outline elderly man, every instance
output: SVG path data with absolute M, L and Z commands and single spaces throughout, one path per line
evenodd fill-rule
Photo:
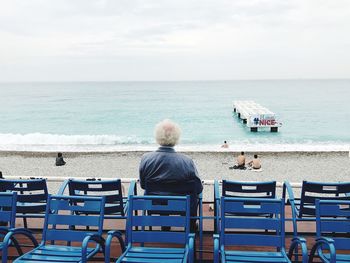
M 187 156 L 176 152 L 174 147 L 180 139 L 181 131 L 178 125 L 170 120 L 166 119 L 156 125 L 155 130 L 155 138 L 160 147 L 154 152 L 144 154 L 141 160 L 139 172 L 141 187 L 146 190 L 147 183 L 156 183 L 160 184 L 173 183 L 185 184 L 186 182 L 194 184 L 194 190 L 196 194 L 200 194 L 202 192 L 203 188 L 202 184 L 195 166 L 193 160 Z M 191 213 L 193 216 L 196 212 L 196 206 L 194 209 L 193 204 L 196 204 L 197 200 L 191 200 Z M 160 194 L 168 194 L 163 192 Z

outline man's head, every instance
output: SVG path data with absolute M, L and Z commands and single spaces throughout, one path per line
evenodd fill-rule
M 241 155 L 244 155 L 244 152 L 242 150 Z
M 255 154 L 254 157 L 256 160 L 258 157 L 258 155 Z
M 155 130 L 154 132 L 155 138 L 158 144 L 162 146 L 171 146 L 171 147 L 175 146 L 178 142 L 180 138 L 181 132 L 179 125 L 175 123 L 168 119 L 165 119 L 159 123 L 155 126 Z
M 57 155 L 58 157 L 62 157 L 62 153 L 60 151 Z

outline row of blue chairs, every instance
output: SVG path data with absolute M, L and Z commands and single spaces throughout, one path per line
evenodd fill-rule
M 263 188 L 268 184 L 273 185 L 274 183 L 274 190 L 275 188 L 276 183 L 272 182 L 264 183 L 260 183 L 264 185 L 262 187 L 261 185 L 256 187 L 255 187 L 252 185 L 253 183 L 247 183 L 250 185 L 246 186 L 242 185 L 246 183 L 231 182 L 224 181 L 222 185 L 222 195 L 223 195 L 225 199 L 220 198 L 221 197 L 217 198 L 218 192 L 217 190 L 218 186 L 218 182 L 215 183 L 215 211 L 216 209 L 215 218 L 216 220 L 215 225 L 217 229 L 216 228 L 216 233 L 218 233 L 220 237 L 223 236 L 223 240 L 222 240 L 216 235 L 214 239 L 216 244 L 215 247 L 217 247 L 217 244 L 222 244 L 219 246 L 220 250 L 214 250 L 216 251 L 215 253 L 216 257 L 214 258 L 217 258 L 217 255 L 220 254 L 221 254 L 221 259 L 223 259 L 222 256 L 225 253 L 221 251 L 223 246 L 224 247 L 226 247 L 222 245 L 225 240 L 229 243 L 226 244 L 230 244 L 230 240 L 229 235 L 231 235 L 229 230 L 229 232 L 226 231 L 227 230 L 226 228 L 230 228 L 229 226 L 232 226 L 232 224 L 238 228 L 239 230 L 240 228 L 244 229 L 244 225 L 243 224 L 241 228 L 239 224 L 235 224 L 238 222 L 235 217 L 237 217 L 239 215 L 240 217 L 243 217 L 243 219 L 241 218 L 241 222 L 247 222 L 244 218 L 252 219 L 249 221 L 255 222 L 255 221 L 259 222 L 258 225 L 250 224 L 247 225 L 251 228 L 254 228 L 256 230 L 260 228 L 258 226 L 264 230 L 264 231 L 269 234 L 267 236 L 271 235 L 272 234 L 271 231 L 277 233 L 278 231 L 279 235 L 277 239 L 279 238 L 284 241 L 284 237 L 282 238 L 281 236 L 283 232 L 283 237 L 284 235 L 284 227 L 283 225 L 283 229 L 281 229 L 277 230 L 276 227 L 278 225 L 274 225 L 274 227 L 271 226 L 271 224 L 269 228 L 269 225 L 272 221 L 273 222 L 277 222 L 276 221 L 281 220 L 279 221 L 284 222 L 284 202 L 280 200 L 273 200 L 275 197 L 275 192 L 274 194 L 272 193 L 267 194 L 267 199 L 266 196 L 258 196 L 258 199 L 256 195 L 254 200 L 250 198 L 253 194 L 254 190 L 256 192 L 263 190 L 263 193 L 268 193 L 267 188 Z M 147 214 L 147 211 L 157 211 L 157 212 L 161 211 L 165 212 L 165 214 L 173 213 L 176 212 L 183 215 L 184 213 L 184 211 L 174 211 L 175 208 L 171 206 L 166 207 L 164 204 L 167 204 L 167 200 L 171 197 L 168 197 L 163 200 L 156 200 L 155 206 L 156 205 L 161 205 L 161 209 L 158 207 L 152 207 L 148 206 L 146 210 L 146 207 L 143 212 L 145 214 L 141 216 L 145 217 L 146 216 L 145 213 Z M 264 210 L 264 206 L 261 205 L 262 204 L 260 199 L 263 199 L 260 197 L 266 197 L 262 200 L 265 202 L 270 202 L 266 200 L 270 200 L 274 201 L 267 206 L 272 206 L 273 202 L 278 201 L 283 203 L 283 209 L 282 209 L 281 209 L 275 213 L 273 213 L 270 211 L 266 211 Z M 224 200 L 228 200 L 225 202 L 229 202 L 230 197 L 227 196 L 229 196 L 227 192 L 228 187 L 227 187 L 228 185 L 231 186 L 231 197 L 232 197 L 230 201 L 235 202 L 241 202 L 241 204 L 235 204 L 233 208 L 237 210 L 229 211 L 222 211 L 223 207 L 226 207 L 222 204 L 224 204 Z M 91 184 L 95 186 L 90 188 L 92 189 L 81 188 L 74 193 L 74 195 L 84 195 L 88 194 L 88 190 L 90 190 L 94 192 L 96 192 L 96 185 L 100 184 L 100 182 L 95 182 L 97 183 Z M 232 194 L 232 190 L 236 191 L 237 189 L 235 190 L 233 188 L 237 187 L 237 183 L 238 184 L 241 184 L 241 191 L 243 189 L 244 192 L 249 194 L 246 196 L 242 199 L 243 198 L 239 199 L 239 195 L 235 194 Z M 329 241 L 329 239 L 326 239 L 326 241 L 322 239 L 320 239 L 316 245 L 318 245 L 318 248 L 314 250 L 312 250 L 312 253 L 318 252 L 319 255 L 322 255 L 323 255 L 322 252 L 320 249 L 322 249 L 325 243 Z M 346 242 L 350 239 L 347 239 L 347 240 L 343 238 L 344 241 L 342 241 L 345 245 L 339 246 L 335 245 L 340 242 L 334 243 L 333 242 L 333 247 L 332 246 L 332 244 L 329 245 L 330 248 L 332 248 L 334 248 L 334 254 L 331 250 L 330 256 L 329 254 L 329 259 L 332 259 L 330 258 L 335 257 L 331 255 L 335 255 L 335 248 L 340 248 L 344 247 L 347 244 Z M 296 246 L 299 245 L 302 247 L 303 247 L 303 243 L 302 239 L 299 239 L 296 235 L 291 246 L 291 251 L 293 251 Z M 121 235 L 119 232 L 111 232 L 108 237 L 106 241 L 113 239 L 113 237 L 117 237 L 122 244 L 122 240 Z M 167 220 L 168 217 L 169 219 L 169 216 L 165 216 L 160 213 L 161 216 L 156 219 L 156 220 L 160 221 L 158 223 L 164 219 Z M 147 226 L 143 225 L 137 226 L 138 225 L 134 225 L 130 227 L 133 228 L 135 228 L 135 226 L 137 231 L 139 226 L 141 230 Z M 236 238 L 240 236 L 231 236 L 234 241 L 234 242 L 238 242 L 241 240 L 238 238 Z M 247 238 L 251 241 L 257 242 L 258 238 L 257 238 L 250 236 L 251 237 Z M 336 189 L 337 188 L 333 186 L 333 188 L 328 187 L 324 189 L 328 191 L 330 190 L 335 191 Z M 102 206 L 104 207 L 103 212 L 105 213 L 107 211 L 107 207 L 109 207 L 105 204 Z M 69 213 L 77 214 L 77 215 L 82 212 L 76 211 L 72 211 Z M 165 236 L 163 237 L 167 237 L 169 233 L 160 232 L 162 233 L 160 234 Z M 283 246 L 283 250 L 281 247 L 277 247 L 277 250 L 284 251 L 284 245 L 282 244 Z M 133 236 L 132 235 L 132 233 L 129 233 L 129 229 L 126 236 L 129 237 Z M 133 210 L 131 210 L 129 214 L 128 212 L 128 216 L 133 216 Z M 135 188 L 132 188 L 135 186 L 131 187 L 131 191 L 132 190 L 134 194 L 136 192 Z M 159 242 L 163 239 L 160 238 L 156 238 L 155 240 Z M 193 241 L 189 242 L 189 241 L 186 243 L 190 248 L 189 244 L 195 242 Z M 171 220 L 175 220 L 176 221 L 178 219 L 174 219 L 173 216 L 175 215 L 171 216 L 170 215 Z M 143 251 L 139 252 L 139 256 L 144 254 L 144 251 L 142 252 Z M 189 240 L 195 240 L 194 239 L 193 234 Z M 92 212 L 91 210 L 90 213 L 93 213 L 98 214 L 98 212 L 96 211 Z M 63 188 L 64 190 L 67 185 L 68 185 L 68 181 Z M 108 197 L 108 196 L 103 198 L 105 199 L 104 201 L 106 204 L 106 200 Z M 346 219 L 344 224 L 343 222 L 343 227 L 346 226 Z M 265 245 L 269 243 L 264 242 L 266 243 L 261 243 L 261 245 Z M 224 222 L 229 222 L 228 225 L 227 227 Z M 160 226 L 160 227 L 163 226 L 163 225 L 155 225 L 155 227 Z M 167 222 L 168 225 L 164 225 L 165 226 L 169 226 L 170 222 Z M 127 207 L 127 202 L 122 202 L 126 204 L 125 207 Z M 277 259 L 279 259 L 279 257 L 276 253 L 275 256 L 277 256 Z M 219 209 L 221 213 L 219 214 L 217 213 L 218 211 Z M 131 222 L 130 218 L 129 220 L 128 218 L 127 222 Z M 347 211 L 343 209 L 342 209 L 341 212 Z M 325 256 L 324 259 L 325 261 L 327 258 L 327 256 Z M 332 225 L 334 225 L 340 221 L 334 221 L 337 222 Z M 188 230 L 188 226 L 187 228 L 183 226 L 181 226 Z M 133 198 L 135 197 L 130 197 L 130 201 Z M 152 219 L 148 219 L 146 220 L 147 222 Z M 127 225 L 127 228 L 128 230 L 130 226 Z M 134 202 L 132 201 L 128 203 L 130 204 Z M 73 227 L 75 225 L 70 225 L 70 227 Z M 249 227 L 245 227 L 245 229 L 249 229 L 249 228 Z M 275 238 L 271 238 L 276 241 L 276 237 Z M 276 244 L 278 243 L 273 243 L 273 245 L 278 245 Z M 141 233 L 137 233 L 136 236 L 137 236 Z M 263 240 L 265 240 L 265 237 L 262 237 Z M 283 262 L 290 262 L 288 261 L 280 261 Z M 283 210 L 283 219 L 282 216 L 282 211 Z M 151 215 L 149 216 L 151 216 L 155 213 L 151 213 Z M 233 220 L 230 224 L 230 221 L 231 219 Z M 127 243 L 128 245 L 129 243 L 129 241 L 126 241 Z M 129 259 L 130 258 L 130 254 L 128 254 Z M 252 258 L 247 258 L 250 260 L 252 260 Z M 263 262 L 269 262 L 268 260 L 266 261 L 266 260 Z M 189 235 L 185 234 L 186 237 L 189 237 L 187 236 Z M 247 239 L 242 239 L 245 240 L 249 243 L 247 240 Z M 133 242 L 133 240 L 130 241 L 132 244 Z M 104 251 L 102 246 L 101 250 Z M 290 203 L 290 201 L 288 201 L 287 204 Z M 237 212 L 238 206 L 240 210 L 238 210 Z M 189 209 L 185 210 L 187 211 L 191 210 Z M 334 218 L 337 215 L 333 215 Z M 46 221 L 46 215 L 45 217 L 45 223 Z M 257 221 L 258 219 L 263 221 Z M 145 234 L 151 234 L 149 232 Z M 147 241 L 150 238 L 146 238 Z M 193 252 L 192 252 L 188 254 L 193 254 Z M 344 256 L 344 259 L 346 259 L 346 256 Z M 236 186 L 235 186 L 232 188 L 233 185 L 236 185 Z M 243 203 L 243 208 L 242 207 L 242 201 Z M 88 211 L 85 211 L 85 215 L 87 212 Z M 189 219 L 191 216 L 192 215 L 189 215 Z M 226 221 L 225 220 L 225 218 L 228 218 Z M 70 194 L 73 194 L 73 192 L 71 193 L 70 191 Z M 134 212 L 135 212 L 138 210 L 136 209 Z M 241 209 L 246 209 L 248 210 L 243 210 Z M 266 224 L 264 227 L 263 225 L 266 223 Z M 166 238 L 164 238 L 168 240 L 170 239 Z M 259 257 L 255 257 L 258 259 L 259 259 Z M 178 226 L 173 226 L 176 227 L 180 227 Z M 136 242 L 135 240 L 137 239 L 134 239 L 135 243 Z M 105 250 L 108 252 L 108 249 Z M 260 261 L 255 261 L 258 262 L 262 262 Z M 344 206 L 344 202 L 342 205 Z M 162 209 L 166 209 L 163 211 Z M 103 217 L 105 217 L 105 215 L 102 216 Z M 229 218 L 230 217 L 234 217 L 233 218 Z M 340 230 L 337 232 L 341 232 Z M 142 243 L 145 243 L 143 242 L 139 241 Z M 156 253 L 154 254 L 158 254 L 160 253 Z M 283 252 L 280 256 L 283 254 L 284 256 Z M 345 262 L 347 261 L 343 261 L 341 262 Z M 254 184 L 256 184 L 260 185 L 257 183 Z M 217 202 L 218 200 L 219 199 L 219 202 Z M 152 226 L 148 226 L 151 227 L 152 229 Z M 279 242 L 278 244 L 281 245 Z M 131 252 L 134 253 L 135 251 Z M 340 194 L 336 195 L 339 196 L 339 195 Z M 232 208 L 233 210 L 232 206 L 230 209 Z M 136 214 L 135 214 L 136 216 L 138 215 Z M 346 230 L 348 229 L 346 228 L 345 228 Z M 220 231 L 217 230 L 221 229 L 220 230 Z M 14 245 L 16 245 L 15 242 Z M 129 252 L 131 251 L 129 250 L 128 250 Z M 320 250 L 321 252 L 321 254 L 320 254 Z M 105 257 L 108 258 L 108 257 L 109 256 Z M 62 192 L 62 187 L 61 190 Z M 130 195 L 130 190 L 129 193 Z M 270 221 L 268 220 L 271 220 L 271 222 Z M 233 229 L 236 230 L 238 229 Z M 336 229 L 333 231 L 334 232 Z M 227 236 L 226 233 L 226 232 L 227 232 Z M 108 245 L 107 248 L 109 247 Z M 190 251 L 192 250 L 187 250 Z M 338 255 L 338 257 L 337 260 L 339 257 Z M 232 261 L 235 262 L 237 261 Z M 72 181 L 74 181 L 73 179 Z M 98 190 L 97 192 L 99 192 Z M 82 198 L 81 196 L 80 198 Z M 160 198 L 159 196 L 158 198 Z M 238 197 L 238 201 L 237 199 Z M 168 211 L 164 211 L 166 210 Z M 315 211 L 317 211 L 316 209 Z M 101 218 L 101 214 L 100 216 Z M 321 220 L 320 222 L 322 222 Z M 268 223 L 269 221 L 270 223 Z M 277 223 L 273 223 L 275 224 Z M 284 225 L 284 223 L 282 224 Z M 110 242 L 112 241 L 108 241 Z M 127 251 L 126 249 L 125 251 Z M 327 255 L 326 253 L 325 255 Z M 135 258 L 134 260 L 136 260 Z M 286 258 L 285 260 L 287 260 Z M 254 262 L 253 260 L 252 262 Z M 325 262 L 327 262 L 326 260 Z M 331 262 L 333 262 L 332 260 Z M 112 191 L 113 193 L 113 190 Z M 328 195 L 329 197 L 329 194 Z M 249 200 L 250 199 L 252 200 Z M 139 201 L 140 203 L 140 200 Z M 260 201 L 260 204 L 259 203 Z M 175 214 L 176 216 L 176 213 Z M 232 223 L 233 222 L 235 223 Z M 321 238 L 321 235 L 320 236 Z M 321 257 L 322 259 L 322 256 Z
M 304 241 L 298 237 L 298 222 L 305 221 L 314 221 L 316 224 L 316 242 L 311 251 L 310 256 L 311 263 L 317 253 L 323 262 L 350 262 L 350 183 L 322 183 L 303 181 L 299 199 L 294 197 L 294 192 L 289 182 L 285 182 L 283 186 L 282 199 L 283 207 L 286 205 L 291 207 L 292 218 L 287 220 L 293 222 L 293 239 L 290 254 L 298 245 L 303 247 L 302 243 Z M 225 205 L 221 196 L 237 198 L 241 198 L 244 195 L 243 203 L 257 204 L 256 198 L 263 200 L 276 200 L 276 182 L 234 182 L 225 180 L 222 182 L 221 195 L 219 184 L 216 180 L 215 184 L 214 197 L 215 201 L 214 212 L 215 213 L 214 228 L 216 233 L 221 233 L 224 229 L 226 214 L 222 210 Z M 273 214 L 261 209 L 261 210 L 253 212 L 256 222 L 263 222 L 273 217 Z M 249 262 L 265 262 L 260 259 L 256 257 L 255 261 L 251 258 L 252 254 L 248 253 L 248 258 L 242 257 Z M 245 219 L 246 228 L 257 228 L 255 224 Z M 259 239 L 252 238 L 253 243 L 256 242 L 261 245 L 266 244 L 266 242 L 259 242 Z M 328 249 L 330 253 L 324 253 L 324 249 Z M 305 253 L 302 247 L 302 252 L 303 258 Z M 269 258 L 266 262 L 274 262 Z M 343 250 L 347 254 L 341 254 Z M 263 223 L 264 227 L 268 224 Z M 220 220 L 222 221 L 220 229 Z M 221 211 L 217 208 L 221 207 Z
M 44 225 L 42 233 L 42 239 L 40 244 L 29 230 L 21 228 L 14 228 L 14 222 L 16 210 L 17 193 L 0 193 L 0 221 L 8 223 L 9 227 L 1 229 L 4 237 L 0 247 L 2 251 L 2 262 L 8 262 L 8 247 L 13 244 L 20 256 L 13 261 L 16 262 L 86 262 L 100 252 L 104 254 L 105 262 L 110 262 L 111 247 L 113 239 L 117 237 L 123 253 L 116 262 L 194 262 L 194 234 L 190 234 L 190 196 L 183 197 L 171 196 L 130 196 L 127 229 L 128 243 L 125 245 L 120 231 L 109 231 L 106 240 L 102 236 L 106 197 L 69 196 L 49 195 L 46 208 Z M 17 238 L 23 235 L 32 241 L 34 249 L 23 254 Z M 148 247 L 147 243 L 167 243 L 176 244 L 175 247 Z M 161 226 L 172 226 L 177 231 L 160 231 Z M 62 246 L 62 241 L 68 244 Z M 142 246 L 136 245 L 141 243 Z
M 350 200 L 350 183 L 322 183 L 303 181 L 301 191 L 300 197 L 295 197 L 293 189 L 288 181 L 284 183 L 282 197 L 291 208 L 292 214 L 292 218 L 287 220 L 292 220 L 294 236 L 298 234 L 298 222 L 303 221 L 315 221 L 315 200 Z M 128 205 L 126 201 L 130 195 L 137 195 L 136 181 L 131 181 L 128 194 L 123 196 L 122 191 L 121 180 L 100 181 L 91 179 L 87 181 L 81 180 L 69 179 L 63 183 L 58 193 L 60 195 L 66 194 L 73 195 L 88 195 L 97 196 L 102 195 L 106 196 L 106 202 L 105 217 L 125 219 Z M 39 217 L 43 218 L 45 211 L 48 192 L 45 179 L 32 179 L 28 180 L 0 180 L 0 192 L 6 192 L 13 191 L 18 193 L 17 212 L 16 216 L 23 218 L 25 227 L 27 228 L 27 217 L 35 218 Z M 216 234 L 218 227 L 218 209 L 221 196 L 237 197 L 272 198 L 276 198 L 276 182 L 236 182 L 223 180 L 221 190 L 217 180 L 214 184 L 214 210 L 215 214 L 214 227 Z M 168 190 L 177 194 L 182 194 L 190 192 L 191 184 L 179 185 L 169 185 L 165 184 L 161 185 L 156 184 L 148 187 L 158 193 L 159 188 L 170 188 Z M 202 206 L 202 201 L 199 197 L 199 220 L 203 219 Z M 195 192 L 190 200 L 194 199 Z
M 126 219 L 126 215 L 128 206 L 127 200 L 129 195 L 136 195 L 137 193 L 136 181 L 131 181 L 127 195 L 123 196 L 121 180 L 120 179 L 103 181 L 94 179 L 82 180 L 69 179 L 63 182 L 57 194 L 60 195 L 89 196 L 105 196 L 105 218 L 112 219 Z M 46 210 L 47 199 L 49 194 L 46 179 L 40 178 L 34 178 L 30 179 L 24 179 L 12 180 L 0 179 L 0 192 L 17 192 L 17 207 L 16 218 L 23 218 L 24 227 L 28 228 L 27 218 L 44 218 Z
M 190 197 L 164 196 L 130 196 L 127 230 L 128 242 L 125 247 L 122 237 L 122 233 L 118 231 L 110 231 L 105 242 L 102 236 L 105 202 L 105 197 L 57 196 L 49 196 L 45 217 L 42 238 L 40 245 L 29 230 L 13 228 L 14 223 L 17 193 L 0 193 L 0 221 L 9 223 L 9 228 L 2 227 L 1 232 L 5 236 L 0 246 L 2 253 L 2 262 L 7 262 L 8 245 L 13 244 L 19 253 L 23 254 L 16 237 L 22 234 L 31 240 L 35 248 L 29 252 L 17 258 L 14 262 L 86 262 L 99 252 L 103 252 L 105 256 L 105 262 L 110 262 L 111 245 L 113 238 L 118 238 L 123 253 L 116 262 L 194 262 L 195 236 L 190 231 Z M 294 237 L 287 255 L 285 245 L 284 199 L 239 198 L 221 197 L 221 211 L 220 230 L 219 234 L 214 234 L 214 262 L 261 262 L 291 262 L 292 256 L 297 247 L 301 247 L 302 253 L 302 262 L 308 262 L 307 248 L 304 238 Z M 349 249 L 349 237 L 336 237 L 332 239 L 324 234 L 344 233 L 349 235 L 350 201 L 316 200 L 317 238 L 316 243 L 311 252 L 309 263 L 313 260 L 315 253 L 325 262 L 349 262 L 349 255 L 342 255 L 336 254 L 336 249 Z M 152 247 L 144 245 L 148 243 L 169 243 L 183 246 Z M 248 251 L 252 246 L 272 247 L 275 251 Z M 56 245 L 56 241 L 81 242 L 82 246 L 62 245 Z M 176 231 L 160 231 L 161 226 L 172 226 Z M 232 245 L 240 249 L 230 249 Z M 329 253 L 324 253 L 325 249 L 329 249 Z M 88 246 L 92 242 L 94 246 Z

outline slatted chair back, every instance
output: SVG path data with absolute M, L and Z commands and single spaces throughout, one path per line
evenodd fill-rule
M 298 218 L 309 217 L 315 217 L 316 213 L 315 204 L 317 199 L 320 200 L 350 200 L 350 195 L 346 195 L 350 192 L 350 183 L 321 183 L 315 182 L 303 181 L 302 188 Z
M 262 182 L 244 182 L 232 181 L 222 180 L 222 196 L 232 197 L 236 197 L 238 198 L 242 197 L 247 198 L 276 198 L 276 181 Z
M 316 223 L 317 237 L 330 237 L 334 240 L 335 244 L 335 248 L 338 250 L 345 250 L 350 251 L 350 235 L 349 237 L 350 229 L 350 201 L 326 200 L 316 200 Z
M 68 184 L 69 194 L 72 196 L 104 196 L 106 201 L 104 213 L 106 215 L 118 215 L 125 216 L 124 206 L 123 201 L 122 184 L 120 179 L 104 181 L 98 180 L 84 180 L 86 181 L 81 180 L 69 179 Z
M 13 228 L 15 227 L 16 209 L 17 193 L 15 192 L 12 193 L 0 192 L 0 221 L 2 225 L 2 226 L 6 226 L 9 228 Z
M 53 242 L 56 241 L 81 242 L 87 234 L 102 234 L 103 226 L 105 197 L 67 196 L 50 195 L 48 199 L 43 232 L 43 243 L 49 241 Z
M 191 215 L 196 215 L 197 213 L 198 201 L 198 196 L 195 191 L 195 182 L 193 181 L 183 182 L 179 181 L 173 182 L 175 181 L 163 182 L 152 182 L 146 181 L 145 188 L 145 194 L 148 195 L 153 195 L 180 196 L 184 196 L 189 195 L 190 197 L 190 205 Z
M 188 238 L 190 226 L 190 196 L 183 197 L 181 196 L 130 196 L 130 205 L 128 213 L 127 232 L 129 243 L 151 243 L 186 244 Z M 150 211 L 161 211 L 170 215 L 156 215 L 147 213 Z M 158 230 L 163 226 L 172 227 L 175 231 L 162 231 Z
M 46 181 L 45 179 L 40 179 L 18 180 L 14 180 L 0 179 L 0 192 L 17 192 L 17 214 L 32 214 L 45 213 L 46 207 L 46 203 L 48 195 L 48 191 Z
M 220 244 L 227 246 L 235 245 L 236 246 L 259 246 L 274 247 L 279 250 L 285 247 L 284 238 L 285 240 L 285 234 L 284 203 L 283 199 L 261 199 L 253 198 L 249 199 L 241 198 L 221 197 L 221 221 Z M 257 216 L 257 214 L 272 214 L 272 217 L 265 217 Z

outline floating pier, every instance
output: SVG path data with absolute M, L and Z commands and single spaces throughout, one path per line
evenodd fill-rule
M 233 103 L 234 113 L 236 113 L 238 118 L 242 120 L 244 125 L 245 123 L 249 127 L 251 132 L 257 132 L 259 128 L 269 128 L 271 132 L 278 132 L 278 128 L 282 126 L 281 122 L 277 122 L 275 113 L 255 102 L 251 100 L 246 100 L 244 101 L 234 101 Z

